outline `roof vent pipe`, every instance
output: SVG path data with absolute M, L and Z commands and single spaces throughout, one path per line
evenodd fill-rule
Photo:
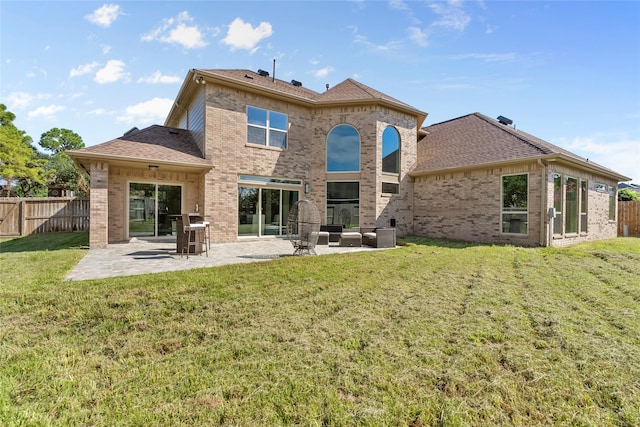
M 294 86 L 300 87 L 302 86 L 302 82 L 295 80 L 291 80 L 291 84 Z

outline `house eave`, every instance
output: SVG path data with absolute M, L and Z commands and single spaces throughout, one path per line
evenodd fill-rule
M 557 162 L 593 172 L 596 174 L 622 182 L 632 180 L 630 178 L 608 169 L 599 165 L 579 160 L 563 154 L 552 154 L 550 155 L 536 156 L 485 163 L 449 168 L 437 169 L 426 171 L 413 171 L 408 174 L 412 178 L 461 172 L 499 167 L 504 167 L 519 164 L 537 163 L 540 161 L 548 163 Z
M 89 173 L 91 168 L 87 165 L 91 162 L 105 162 L 115 166 L 119 166 L 139 168 L 147 168 L 150 166 L 158 166 L 160 170 L 169 170 L 173 171 L 182 170 L 192 170 L 195 172 L 206 172 L 213 168 L 213 164 L 205 163 L 205 159 L 197 159 L 197 162 L 183 162 L 169 161 L 150 158 L 133 158 L 125 156 L 98 154 L 90 154 L 74 151 L 65 152 L 71 157 L 75 164 Z
M 603 166 L 589 162 L 588 160 L 584 161 L 561 153 L 550 156 L 546 156 L 549 158 L 542 160 L 546 160 L 550 162 L 557 161 L 557 162 L 589 170 L 597 174 L 602 175 L 608 178 L 612 178 L 619 182 L 631 181 L 631 178 L 618 173 Z

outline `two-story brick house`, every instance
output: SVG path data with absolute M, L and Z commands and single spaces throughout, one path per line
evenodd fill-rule
M 348 227 L 395 226 L 399 235 L 414 234 L 487 242 L 506 242 L 525 245 L 548 245 L 546 210 L 560 197 L 559 214 L 564 209 L 587 209 L 588 216 L 576 219 L 580 229 L 575 233 L 572 219 L 550 234 L 554 238 L 576 237 L 580 239 L 615 237 L 615 222 L 610 217 L 610 188 L 627 178 L 564 151 L 477 114 L 421 129 L 426 113 L 349 78 L 321 93 L 307 89 L 299 82 L 278 80 L 265 71 L 190 69 L 164 125 L 132 130 L 119 138 L 68 154 L 91 175 L 91 248 L 140 237 L 153 237 L 175 233 L 175 217 L 181 213 L 199 211 L 211 224 L 212 242 L 284 235 L 289 208 L 303 197 L 315 203 L 325 223 L 343 224 Z M 584 190 L 585 181 L 589 191 L 574 207 L 573 192 L 557 194 L 575 185 Z M 532 141 L 545 147 L 527 150 L 519 146 L 531 147 Z M 561 177 L 560 190 L 554 191 L 558 173 Z M 474 154 L 484 145 L 486 153 L 480 157 Z M 504 204 L 504 197 L 513 197 L 512 204 Z

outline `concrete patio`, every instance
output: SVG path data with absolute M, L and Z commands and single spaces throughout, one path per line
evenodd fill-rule
M 129 243 L 111 244 L 105 249 L 91 249 L 67 276 L 66 280 L 80 281 L 113 277 L 165 272 L 219 266 L 236 263 L 246 263 L 271 260 L 288 256 L 292 256 L 294 249 L 290 241 L 282 238 L 274 238 L 243 240 L 231 243 L 225 243 L 211 244 L 208 258 L 205 253 L 198 255 L 182 256 L 176 252 L 176 243 L 174 239 L 146 240 L 133 239 Z M 316 253 L 320 255 L 371 250 L 383 250 L 365 246 L 359 247 L 339 247 L 336 242 L 329 245 L 316 246 Z

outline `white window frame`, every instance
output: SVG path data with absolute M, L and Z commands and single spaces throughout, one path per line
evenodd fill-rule
M 273 149 L 286 150 L 288 147 L 288 133 L 289 121 L 288 114 L 247 105 L 246 109 L 247 121 L 247 144 L 256 147 L 268 147 Z M 251 127 L 265 130 L 265 144 L 260 144 L 254 143 L 249 141 L 248 128 Z M 251 109 L 259 110 L 266 112 L 266 121 L 265 126 L 249 122 L 249 110 Z M 273 113 L 280 114 L 286 117 L 286 129 L 282 129 L 274 127 L 271 127 L 271 114 Z M 271 145 L 270 140 L 270 135 L 272 131 L 284 134 L 284 147 Z

